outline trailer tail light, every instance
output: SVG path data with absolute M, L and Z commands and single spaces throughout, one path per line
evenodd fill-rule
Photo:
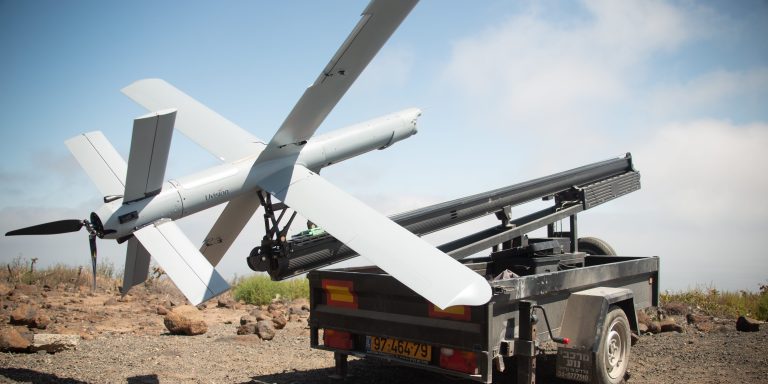
M 439 365 L 442 368 L 465 373 L 472 375 L 478 375 L 477 357 L 476 353 L 450 348 L 441 348 L 440 353 Z
M 471 320 L 471 308 L 468 306 L 452 306 L 442 310 L 438 307 L 433 304 L 429 303 L 429 308 L 428 313 L 429 317 L 436 318 L 446 318 L 450 319 L 467 321 Z
M 353 288 L 353 282 L 349 281 L 326 279 L 322 279 L 322 286 L 326 294 L 326 303 L 330 306 L 358 309 L 358 300 Z
M 351 333 L 347 332 L 330 329 L 324 329 L 323 336 L 323 342 L 324 346 L 338 349 L 349 350 L 353 349 L 353 339 Z

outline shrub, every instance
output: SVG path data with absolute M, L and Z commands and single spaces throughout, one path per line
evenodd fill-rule
M 709 315 L 728 318 L 735 318 L 742 315 L 756 318 L 762 320 L 768 320 L 768 290 L 762 289 L 758 292 L 737 291 L 739 292 L 720 291 L 711 286 L 705 288 L 699 287 L 685 291 L 669 292 L 662 293 L 660 298 L 662 303 L 681 302 L 703 311 Z
M 292 300 L 298 298 L 309 298 L 309 289 L 308 280 L 304 278 L 299 278 L 278 282 L 272 281 L 267 275 L 255 275 L 250 277 L 238 279 L 234 284 L 235 285 L 232 291 L 235 300 L 243 300 L 247 303 L 257 305 L 269 304 L 274 299 L 278 298 L 286 300 Z

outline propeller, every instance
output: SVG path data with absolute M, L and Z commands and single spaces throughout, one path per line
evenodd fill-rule
M 77 232 L 85 225 L 86 221 L 84 220 L 71 219 L 69 220 L 63 220 L 46 223 L 28 227 L 11 231 L 6 233 L 6 236 L 27 235 L 39 235 L 60 234 L 64 233 Z
M 97 248 L 96 243 L 96 239 L 100 235 L 89 220 L 67 219 L 36 225 L 7 232 L 5 236 L 32 235 L 44 235 L 59 234 L 77 232 L 85 226 L 89 233 L 89 242 L 91 257 L 93 275 L 92 290 L 96 289 Z

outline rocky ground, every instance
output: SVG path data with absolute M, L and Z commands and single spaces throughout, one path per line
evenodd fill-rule
M 331 378 L 333 359 L 332 353 L 309 349 L 306 301 L 260 307 L 237 303 L 226 297 L 195 310 L 190 321 L 180 325 L 198 334 L 204 326 L 204 333 L 194 336 L 171 334 L 165 324 L 169 312 L 181 311 L 183 301 L 173 289 L 136 289 L 123 299 L 115 291 L 101 290 L 97 293 L 65 286 L 46 288 L 0 285 L 0 332 L 5 336 L 14 331 L 28 343 L 48 334 L 72 336 L 78 344 L 69 350 L 64 340 L 55 354 L 43 350 L 31 352 L 0 352 L 0 383 L 339 383 Z M 628 383 L 768 383 L 768 326 L 762 324 L 758 332 L 741 332 L 736 330 L 736 319 L 717 319 L 681 306 L 667 308 L 667 332 L 642 334 L 633 348 Z M 350 376 L 345 383 L 429 383 L 462 382 L 449 377 L 373 360 L 352 359 L 349 364 Z M 545 383 L 560 382 L 553 377 L 554 355 L 546 353 L 539 358 L 538 380 Z M 508 373 L 497 377 L 499 382 L 513 382 Z

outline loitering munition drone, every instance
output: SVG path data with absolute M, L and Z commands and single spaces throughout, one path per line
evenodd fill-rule
M 418 1 L 372 0 L 362 14 L 362 18 L 312 85 L 307 89 L 269 142 L 265 143 L 162 80 L 150 79 L 137 81 L 121 91 L 152 113 L 134 120 L 131 145 L 127 164 L 101 132 L 86 133 L 68 140 L 67 146 L 104 196 L 104 204 L 84 220 L 62 220 L 11 231 L 5 235 L 45 235 L 79 231 L 84 227 L 88 230 L 94 271 L 96 258 L 96 238 L 127 242 L 123 293 L 146 280 L 151 257 L 157 262 L 191 302 L 197 304 L 225 292 L 230 287 L 214 268 L 261 204 L 271 211 L 271 196 L 321 227 L 355 251 L 440 308 L 456 305 L 479 305 L 491 298 L 491 288 L 484 278 L 317 175 L 322 168 L 372 150 L 385 148 L 416 133 L 416 121 L 422 111 L 409 109 L 315 137 L 314 132 Z M 174 127 L 219 158 L 222 164 L 189 176 L 163 181 Z M 186 237 L 173 221 L 223 203 L 227 203 L 199 249 Z

